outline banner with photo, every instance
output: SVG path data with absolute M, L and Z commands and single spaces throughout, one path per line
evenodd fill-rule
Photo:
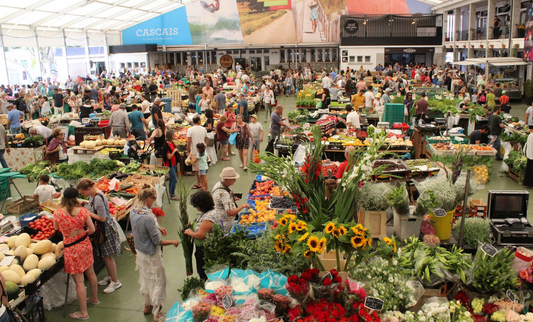
M 233 44 L 275 44 L 318 43 L 340 43 L 340 16 L 350 14 L 358 15 L 389 14 L 431 14 L 431 5 L 417 0 L 327 0 L 198 0 L 122 31 L 123 45 L 139 44 L 176 45 Z

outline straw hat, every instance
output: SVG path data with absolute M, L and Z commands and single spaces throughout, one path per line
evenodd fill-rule
M 238 179 L 240 176 L 235 170 L 233 167 L 227 167 L 223 169 L 221 174 L 220 175 L 221 178 L 224 179 Z

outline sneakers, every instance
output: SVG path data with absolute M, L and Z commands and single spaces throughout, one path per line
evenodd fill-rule
M 234 156 L 237 155 L 233 152 L 229 153 Z
M 248 168 L 246 167 L 245 166 L 243 170 L 245 171 L 248 171 Z
M 243 168 L 243 164 L 240 164 L 239 167 L 242 168 Z
M 107 294 L 111 293 L 120 288 L 123 285 L 118 281 L 119 282 L 114 282 L 112 280 L 106 289 L 105 288 L 103 292 Z
M 99 286 L 103 286 L 108 285 L 111 281 L 111 280 L 110 276 L 106 276 L 103 280 L 99 281 L 98 284 Z

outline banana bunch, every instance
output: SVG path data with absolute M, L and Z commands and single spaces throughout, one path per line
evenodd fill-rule
M 494 257 L 491 257 L 481 250 L 478 250 L 475 257 L 473 265 L 473 286 L 481 292 L 483 293 L 487 293 L 495 291 L 504 291 L 508 289 L 513 289 L 519 286 L 519 282 L 515 272 L 512 266 L 514 255 L 508 248 L 504 248 L 497 253 Z

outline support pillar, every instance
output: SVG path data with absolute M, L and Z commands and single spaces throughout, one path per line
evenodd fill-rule
M 90 75 L 91 67 L 89 53 L 89 39 L 88 34 L 86 29 L 84 32 L 85 48 L 86 66 L 86 74 L 89 75 Z
M 44 80 L 43 74 L 42 71 L 41 61 L 39 45 L 38 40 L 37 32 L 34 28 L 34 40 L 36 51 L 36 61 L 41 79 Z
M 67 51 L 66 44 L 66 38 L 65 31 L 63 28 L 62 33 L 62 49 L 65 67 L 67 79 L 70 78 L 69 66 L 68 61 Z M 105 42 L 105 38 L 104 36 L 104 40 Z
M 6 59 L 4 42 L 3 37 L 3 31 L 1 25 L 0 26 L 0 64 L 2 65 L 2 69 L 5 73 L 6 77 L 5 80 L 1 78 L 0 77 L 0 82 L 5 83 L 7 86 L 9 83 L 9 72 Z
M 521 7 L 521 1 L 516 0 L 512 0 L 511 3 L 512 4 L 511 8 L 511 12 L 510 27 L 511 31 L 510 38 L 518 38 L 518 30 L 517 25 L 518 25 L 520 21 Z M 512 43 L 510 41 L 509 48 L 511 48 Z
M 461 37 L 461 8 L 455 8 L 454 13 L 455 20 L 453 21 L 455 22 L 454 27 L 454 40 L 453 38 L 454 44 L 461 40 L 460 35 Z
M 488 0 L 487 7 L 488 5 L 487 16 L 487 22 L 486 39 L 488 40 L 493 38 L 493 21 L 495 16 L 496 10 L 496 0 Z M 503 20 L 502 23 L 503 25 Z
M 106 74 L 110 73 L 111 69 L 109 57 L 109 49 L 107 35 L 107 33 L 104 29 L 104 53 L 106 70 Z
M 468 25 L 469 31 L 469 39 L 471 40 L 475 40 L 476 38 L 477 31 L 476 20 L 476 10 L 477 6 L 474 3 L 469 5 L 469 21 Z

